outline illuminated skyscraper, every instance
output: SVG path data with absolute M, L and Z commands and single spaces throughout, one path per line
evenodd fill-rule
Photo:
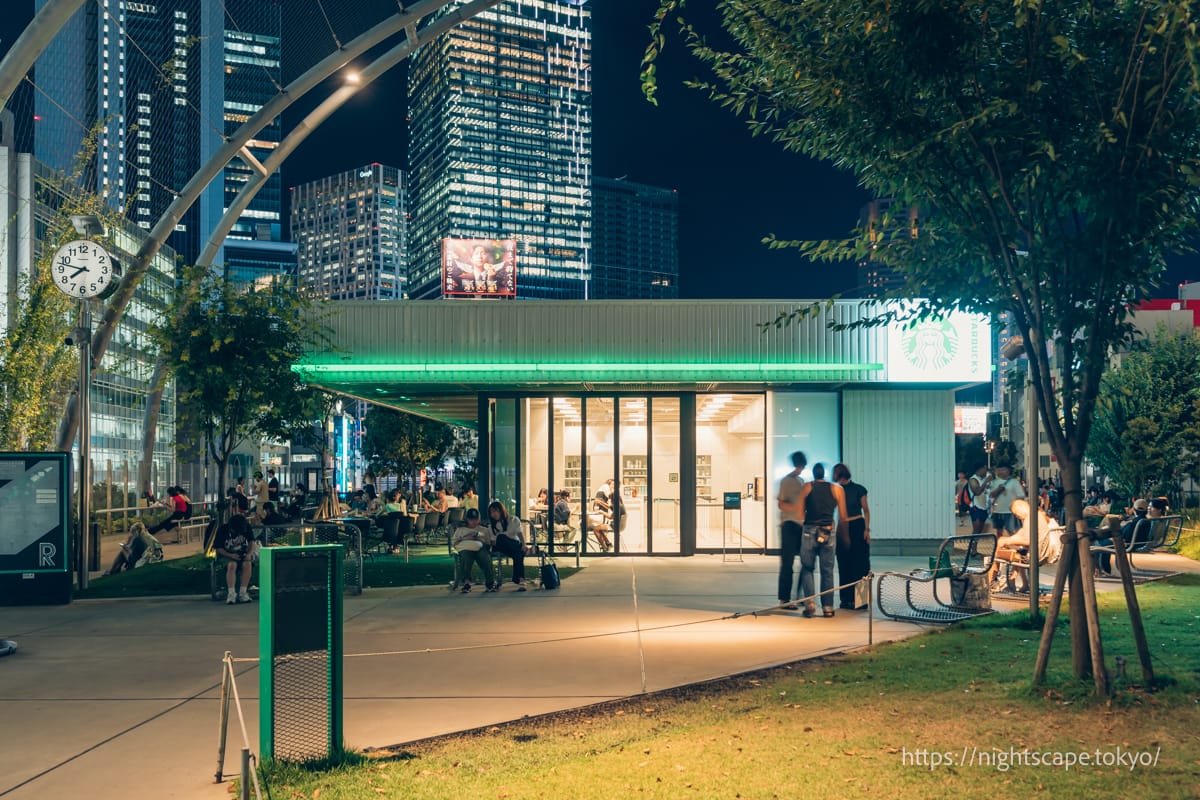
M 127 217 L 142 229 L 150 229 L 190 178 L 235 129 L 276 93 L 281 80 L 280 7 L 274 0 L 227 0 L 221 4 L 199 0 L 96 0 L 77 11 L 39 57 L 36 68 L 34 155 L 48 167 L 68 174 L 77 173 L 81 185 L 104 196 L 113 207 L 125 208 Z M 278 174 L 272 176 L 234 227 L 214 263 L 234 273 L 294 264 L 294 248 L 281 241 L 281 184 Z M 226 207 L 251 173 L 252 166 L 236 158 L 184 216 L 167 242 L 189 263 L 193 263 Z M 259 161 L 265 160 L 282 137 L 278 119 L 259 133 L 246 149 Z
M 298 248 L 298 273 L 301 281 L 323 298 L 345 300 L 363 299 L 380 300 L 403 298 L 405 289 L 405 203 L 403 173 L 397 168 L 376 163 L 307 183 L 292 189 L 291 216 L 292 238 Z
M 509 0 L 460 24 L 416 53 L 409 71 L 410 116 L 409 180 L 413 199 L 409 241 L 409 294 L 415 298 L 441 297 L 444 286 L 441 270 L 442 241 L 446 238 L 515 239 L 518 247 L 516 291 L 519 298 L 582 298 L 590 276 L 591 204 L 591 160 L 590 15 L 583 0 Z

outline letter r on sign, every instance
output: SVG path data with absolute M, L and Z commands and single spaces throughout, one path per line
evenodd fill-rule
M 39 544 L 39 558 L 38 567 L 54 567 L 57 550 L 54 544 L 49 542 L 43 542 Z

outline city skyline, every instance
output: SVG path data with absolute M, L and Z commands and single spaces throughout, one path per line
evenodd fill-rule
M 856 286 L 855 265 L 812 265 L 793 251 L 770 251 L 760 242 L 768 233 L 791 239 L 835 238 L 848 234 L 869 197 L 848 173 L 785 151 L 772 141 L 751 137 L 744 123 L 681 83 L 701 71 L 675 40 L 659 60 L 660 103 L 653 107 L 640 95 L 639 64 L 655 0 L 631 0 L 618 4 L 593 1 L 593 176 L 630 180 L 677 190 L 680 204 L 680 297 L 791 298 L 822 296 Z M 407 167 L 407 68 L 403 64 L 361 92 L 312 135 L 282 167 L 284 189 L 374 161 Z M 1156 296 L 1174 297 L 1176 282 L 1200 280 L 1200 262 L 1195 255 L 1173 257 Z M 33 14 L 31 0 L 0 21 L 0 53 L 5 52 Z M 319 101 L 315 98 L 300 101 L 284 118 L 285 131 Z M 330 89 L 341 82 L 340 76 L 327 82 Z M 285 15 L 284 38 L 290 21 Z

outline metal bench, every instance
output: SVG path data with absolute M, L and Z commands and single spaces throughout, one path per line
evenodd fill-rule
M 255 529 L 255 536 L 262 546 L 285 545 L 338 544 L 343 545 L 343 588 L 345 593 L 353 595 L 361 594 L 363 590 L 363 548 L 361 531 L 357 526 L 334 523 L 293 523 L 285 525 L 276 525 Z M 225 578 L 225 560 L 211 552 L 209 558 L 211 598 L 215 601 L 223 601 L 226 595 Z M 253 596 L 257 596 L 257 585 L 252 584 L 248 592 Z
M 1178 514 L 1161 517 L 1139 520 L 1138 525 L 1134 530 L 1133 541 L 1126 544 L 1125 549 L 1133 579 L 1137 584 L 1179 575 L 1177 570 L 1138 569 L 1132 560 L 1135 555 L 1147 554 L 1176 546 L 1181 536 L 1184 518 Z M 1115 547 L 1111 545 L 1091 545 L 1092 554 L 1105 553 L 1115 556 Z M 1100 578 L 1119 580 L 1119 575 L 1106 575 L 1101 572 Z M 1113 535 L 1121 535 L 1119 531 Z
M 887 572 L 876 575 L 876 606 L 883 615 L 892 619 L 924 623 L 954 623 L 968 618 L 992 613 L 992 609 L 972 607 L 953 601 L 952 581 L 960 581 L 963 587 L 970 585 L 974 579 L 981 582 L 983 594 L 987 595 L 987 576 L 995 556 L 997 537 L 992 533 L 952 536 L 943 541 L 933 563 L 944 565 L 942 569 L 915 570 L 909 573 Z

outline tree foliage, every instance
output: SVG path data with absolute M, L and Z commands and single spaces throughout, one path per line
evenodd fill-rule
M 907 305 L 867 306 L 859 325 L 878 325 L 961 310 L 995 317 L 1006 311 L 1023 337 L 1039 416 L 1061 472 L 1068 529 L 1082 516 L 1081 467 L 1109 354 L 1131 340 L 1130 308 L 1146 297 L 1163 275 L 1165 254 L 1183 249 L 1197 230 L 1197 177 L 1200 173 L 1200 87 L 1194 3 L 1183 0 L 1046 1 L 1042 0 L 857 0 L 717 0 L 724 44 L 715 44 L 683 17 L 677 17 L 683 39 L 709 73 L 692 84 L 747 121 L 753 134 L 771 137 L 789 151 L 827 160 L 854 173 L 865 188 L 903 211 L 903 217 L 861 226 L 846 240 L 804 243 L 768 237 L 771 247 L 798 247 L 815 261 L 875 260 L 896 270 L 903 283 L 891 296 L 921 299 Z M 667 43 L 667 26 L 687 0 L 661 0 L 645 58 L 642 83 L 653 100 L 656 59 Z M 1095 675 L 1097 690 L 1107 691 L 1100 644 L 1094 625 L 1089 646 L 1077 635 L 1072 642 L 1075 673 Z M 1071 568 L 1071 630 L 1084 631 L 1083 578 Z M 777 318 L 777 326 L 814 312 L 811 306 Z
M 785 149 L 830 161 L 853 172 L 867 189 L 901 209 L 920 208 L 917 219 L 858 230 L 847 240 L 803 243 L 769 238 L 772 247 L 797 246 L 815 260 L 875 259 L 896 269 L 904 281 L 895 296 L 925 298 L 905 311 L 889 311 L 859 324 L 882 324 L 897 316 L 937 315 L 953 309 L 996 315 L 1008 311 L 1027 344 L 1041 419 L 1069 490 L 1076 489 L 1107 354 L 1130 339 L 1129 306 L 1146 297 L 1163 273 L 1165 253 L 1182 249 L 1197 227 L 1196 175 L 1200 173 L 1200 104 L 1197 100 L 1196 29 L 1192 3 L 1165 0 L 1063 3 L 1016 0 L 967 0 L 962 3 L 810 0 L 723 0 L 717 5 L 731 48 L 717 47 L 683 18 L 678 23 L 689 49 L 710 71 L 693 84 L 745 119 L 755 134 L 773 137 Z M 667 42 L 666 27 L 685 0 L 664 0 L 654 23 L 642 80 L 653 98 L 653 63 Z M 1079 514 L 1078 495 L 1068 498 L 1068 510 Z
M 71 223 L 71 215 L 97 215 L 108 229 L 122 224 L 123 216 L 107 204 L 103 196 L 80 189 L 81 177 L 95 149 L 100 123 L 84 139 L 71 169 L 59 175 L 36 174 L 34 188 L 37 199 L 54 209 L 42 236 L 42 246 L 29 275 L 18 275 L 16 289 L 7 299 L 7 327 L 0 336 L 0 449 L 20 451 L 54 449 L 60 416 L 73 390 L 77 390 L 78 353 L 63 342 L 73 323 L 77 303 L 56 288 L 50 270 L 52 258 L 59 246 L 80 237 Z M 21 242 L 11 242 L 12 247 L 21 247 Z
M 1088 456 L 1126 495 L 1167 494 L 1177 498 L 1182 478 L 1200 479 L 1200 341 L 1193 335 L 1177 336 L 1160 327 L 1153 338 L 1122 357 L 1120 366 L 1104 375 Z
M 363 450 L 373 473 L 377 475 L 392 473 L 413 476 L 421 469 L 438 467 L 455 441 L 453 429 L 449 424 L 373 405 L 368 411 L 364 423 Z
M 211 459 L 217 464 L 219 493 L 224 496 L 228 458 L 241 443 L 250 437 L 279 438 L 287 432 L 281 417 L 288 416 L 301 385 L 291 368 L 301 356 L 324 336 L 321 330 L 310 327 L 303 314 L 308 303 L 282 280 L 265 287 L 239 287 L 214 274 L 190 277 L 198 287 L 199 302 L 192 302 L 170 314 L 153 333 L 178 383 L 179 421 L 202 434 Z

